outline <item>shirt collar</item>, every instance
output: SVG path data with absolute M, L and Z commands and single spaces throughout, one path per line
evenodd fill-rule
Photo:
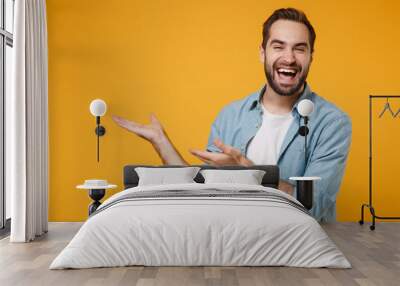
M 292 109 L 292 114 L 294 114 L 294 112 L 298 113 L 297 108 L 298 105 L 301 100 L 306 99 L 313 101 L 312 91 L 307 83 L 305 83 L 305 87 L 302 93 L 295 103 Z M 261 110 L 261 100 L 266 88 L 266 85 L 264 85 L 259 92 L 255 93 L 249 104 L 249 110 L 256 108 L 260 110 Z

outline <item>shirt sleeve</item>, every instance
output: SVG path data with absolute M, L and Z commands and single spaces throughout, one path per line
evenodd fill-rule
M 211 131 L 210 132 L 206 149 L 211 152 L 220 152 L 222 151 L 213 144 L 215 143 L 213 143 L 216 138 L 221 138 L 220 135 L 220 133 L 217 122 L 217 118 L 213 123 L 211 127 Z
M 224 108 L 218 115 L 216 119 L 214 121 L 211 127 L 211 130 L 209 136 L 207 145 L 206 150 L 212 152 L 221 152 L 221 150 L 217 147 L 213 143 L 215 139 L 219 138 L 219 139 L 223 140 L 222 135 L 223 137 L 222 130 L 222 125 L 223 117 L 224 117 L 226 113 Z
M 351 142 L 352 128 L 350 118 L 346 115 L 332 121 L 321 133 L 318 139 L 317 144 L 312 154 L 310 155 L 304 176 L 319 176 L 322 180 L 314 181 L 313 206 L 311 210 L 312 215 L 319 221 L 332 221 L 336 220 L 334 211 L 336 200 L 336 196 L 339 190 L 344 172 Z

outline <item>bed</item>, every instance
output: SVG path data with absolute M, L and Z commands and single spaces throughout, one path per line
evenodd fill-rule
M 129 165 L 124 168 L 124 180 L 125 190 L 110 197 L 91 215 L 71 241 L 52 262 L 50 269 L 109 267 L 137 265 L 152 266 L 274 266 L 351 268 L 350 264 L 343 254 L 330 239 L 318 223 L 298 201 L 277 189 L 279 178 L 279 170 L 277 166 L 253 166 L 249 168 L 265 171 L 260 185 L 229 183 L 205 183 L 202 175 L 198 172 L 193 183 L 146 185 L 138 185 L 139 178 L 136 171 L 138 167 L 150 167 L 141 165 Z M 231 170 L 239 170 L 245 167 L 227 166 L 218 169 Z M 201 170 L 216 168 L 202 165 Z M 182 166 L 168 166 L 179 169 Z

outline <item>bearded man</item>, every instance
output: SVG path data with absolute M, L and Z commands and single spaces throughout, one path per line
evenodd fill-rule
M 260 90 L 223 108 L 212 125 L 206 151 L 200 150 L 190 150 L 191 153 L 207 164 L 218 165 L 278 165 L 280 169 L 280 178 L 279 189 L 294 196 L 295 188 L 287 179 L 292 176 L 318 176 L 322 179 L 314 182 L 314 201 L 311 213 L 317 220 L 330 222 L 336 220 L 336 197 L 340 187 L 350 147 L 352 128 L 348 115 L 326 100 L 312 92 L 306 80 L 313 57 L 316 35 L 313 27 L 303 12 L 293 8 L 276 10 L 266 21 L 263 26 L 263 39 L 260 48 L 260 59 L 263 64 L 267 82 Z M 165 164 L 178 165 L 187 165 L 187 163 L 175 148 L 159 121 L 152 115 L 150 125 L 144 125 L 115 116 L 113 118 L 116 123 L 151 142 Z M 304 152 L 304 138 L 298 134 L 301 117 L 297 109 L 298 103 L 306 98 L 313 102 L 315 111 L 309 116 L 309 133 L 307 137 L 306 159 Z

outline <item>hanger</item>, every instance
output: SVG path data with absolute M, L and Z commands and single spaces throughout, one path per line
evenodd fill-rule
M 396 115 L 395 115 L 390 106 L 389 99 L 387 98 L 386 97 L 387 101 L 385 104 L 383 111 L 380 113 L 379 118 L 381 118 L 386 111 L 387 110 L 391 113 L 392 117 L 396 117 L 400 110 L 400 108 L 396 113 Z
M 400 107 L 394 115 L 395 119 L 400 113 Z

